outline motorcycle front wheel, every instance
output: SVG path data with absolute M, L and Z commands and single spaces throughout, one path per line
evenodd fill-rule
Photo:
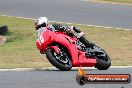
M 50 48 L 49 47 L 46 51 L 46 56 L 50 63 L 54 66 L 60 70 L 64 71 L 68 71 L 71 70 L 72 66 L 72 63 L 70 59 L 66 53 L 64 51 L 62 55 L 57 54 L 54 49 Z

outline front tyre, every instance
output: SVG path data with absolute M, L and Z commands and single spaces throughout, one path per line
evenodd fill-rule
M 102 49 L 100 50 L 104 52 L 104 56 L 103 57 L 101 56 L 96 56 L 96 62 L 97 62 L 94 67 L 100 70 L 107 70 L 111 65 L 111 60 L 108 54 Z
M 50 48 L 46 50 L 46 56 L 50 63 L 57 68 L 63 71 L 67 71 L 71 70 L 72 66 L 72 62 L 71 61 L 67 55 L 66 53 L 63 55 L 58 55 L 55 51 L 54 49 Z

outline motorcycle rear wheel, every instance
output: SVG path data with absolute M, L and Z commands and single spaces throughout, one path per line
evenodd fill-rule
M 100 70 L 107 70 L 111 65 L 111 60 L 108 54 L 102 49 L 101 49 L 105 54 L 105 60 L 99 59 L 100 58 L 96 57 L 96 62 L 97 62 L 94 67 Z
M 72 66 L 72 63 L 68 56 L 66 57 L 68 58 L 63 58 L 67 60 L 64 62 L 68 61 L 66 62 L 68 63 L 64 63 L 60 61 L 59 62 L 55 54 L 56 53 L 54 49 L 50 48 L 46 50 L 46 56 L 50 63 L 54 66 L 60 70 L 65 71 L 67 71 L 71 70 Z

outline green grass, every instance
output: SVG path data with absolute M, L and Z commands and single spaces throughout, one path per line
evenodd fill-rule
M 132 3 L 132 0 L 100 0 L 103 1 L 109 1 L 112 2 L 110 1 L 115 2 L 128 3 Z
M 5 45 L 0 46 L 0 68 L 7 68 L 24 67 L 34 67 L 36 68 L 50 66 L 50 65 L 47 60 L 45 60 L 43 56 L 39 54 L 39 52 L 36 48 L 35 43 L 37 36 L 36 32 L 34 28 L 34 22 L 30 20 L 27 20 L 7 17 L 0 16 L 0 25 L 8 25 L 9 31 L 4 37 L 8 38 L 7 39 L 7 41 Z
M 34 26 L 34 21 L 30 20 L 18 19 L 19 18 L 9 17 L 0 16 L 0 26 L 4 25 L 8 25 L 9 31 L 6 35 L 2 36 L 6 38 L 7 38 L 7 41 L 4 45 L 0 46 L 0 68 L 19 68 L 26 67 L 31 68 L 29 67 L 37 68 L 41 68 L 49 66 L 52 66 L 43 55 L 40 55 L 39 52 L 36 47 L 35 42 L 37 38 L 37 35 Z M 81 26 L 74 24 L 72 24 L 78 27 L 83 31 L 85 32 L 87 38 L 91 41 L 95 43 L 105 49 L 108 53 L 112 59 L 112 65 L 132 65 L 132 46 L 131 48 L 132 42 L 132 32 L 131 30 L 127 31 L 123 30 L 117 30 L 101 28 L 91 27 L 85 26 Z

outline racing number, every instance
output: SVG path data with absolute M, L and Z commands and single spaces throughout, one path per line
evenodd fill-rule
M 42 44 L 43 42 L 44 44 L 44 39 L 42 35 L 40 36 L 38 42 L 39 40 L 40 47 Z

